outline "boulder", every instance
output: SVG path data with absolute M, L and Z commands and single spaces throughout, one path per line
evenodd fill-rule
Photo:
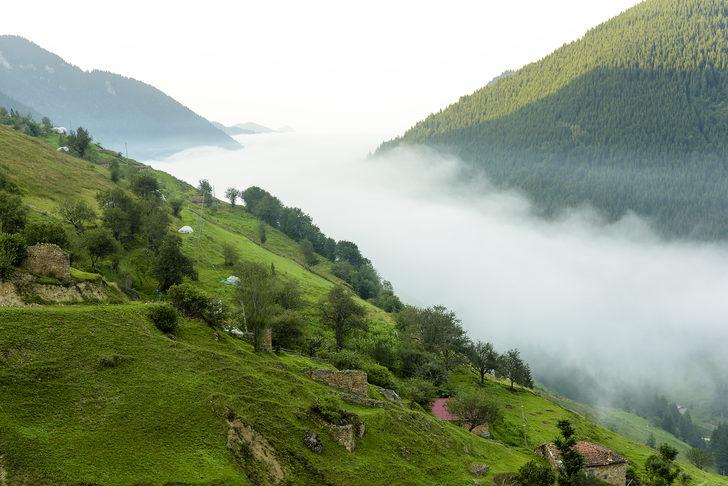
M 311 431 L 306 431 L 303 439 L 306 446 L 311 450 L 316 453 L 321 453 L 323 450 L 323 445 L 315 432 Z
M 313 379 L 333 387 L 341 389 L 358 396 L 365 397 L 368 395 L 368 388 L 367 375 L 365 372 L 357 370 L 348 370 L 340 371 L 332 369 L 318 369 L 309 371 L 309 376 Z
M 489 466 L 485 464 L 471 464 L 470 469 L 471 474 L 478 476 L 483 476 L 487 474 L 489 470 Z

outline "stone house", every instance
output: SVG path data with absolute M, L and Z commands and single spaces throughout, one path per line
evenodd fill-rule
M 625 458 L 601 445 L 584 441 L 579 441 L 574 448 L 585 458 L 585 469 L 588 475 L 599 479 L 615 486 L 625 486 L 628 463 Z M 561 466 L 561 457 L 560 452 L 554 443 L 547 443 L 538 447 L 535 452 L 549 461 L 553 467 L 557 468 Z

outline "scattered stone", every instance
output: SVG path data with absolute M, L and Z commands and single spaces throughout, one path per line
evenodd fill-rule
M 311 450 L 316 453 L 321 453 L 323 450 L 323 445 L 315 432 L 311 431 L 306 431 L 304 435 L 304 444 Z
M 322 382 L 330 386 L 348 391 L 348 392 L 365 398 L 368 394 L 368 388 L 367 375 L 365 372 L 356 370 L 348 370 L 340 371 L 332 369 L 318 369 L 316 370 L 310 370 L 308 373 L 311 378 L 317 381 Z
M 27 255 L 23 265 L 26 268 L 32 273 L 45 276 L 49 276 L 61 279 L 70 279 L 70 256 L 62 250 L 59 246 L 54 244 L 43 243 L 30 246 L 27 249 Z
M 393 390 L 380 387 L 377 387 L 378 390 L 387 400 L 392 401 L 397 401 L 401 400 L 401 398 L 397 393 L 397 392 Z
M 489 469 L 489 466 L 485 464 L 473 464 L 470 466 L 470 470 L 471 474 L 478 476 L 482 476 L 486 475 Z

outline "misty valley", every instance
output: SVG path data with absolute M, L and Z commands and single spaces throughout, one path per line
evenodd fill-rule
M 288 485 L 701 486 L 728 485 L 728 111 L 728 6 L 721 0 L 622 0 L 609 2 L 529 2 L 419 6 L 419 22 L 399 3 L 355 5 L 356 16 L 319 3 L 179 5 L 177 23 L 166 23 L 164 7 L 132 0 L 111 25 L 96 25 L 111 6 L 92 12 L 79 0 L 71 0 L 32 23 L 28 5 L 9 5 L 0 38 L 0 485 Z M 86 23 L 87 33 L 61 27 Z M 134 18 L 138 37 L 123 29 Z M 379 36 L 361 35 L 376 23 Z

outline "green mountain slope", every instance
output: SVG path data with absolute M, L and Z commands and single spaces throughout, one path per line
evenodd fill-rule
M 195 146 L 207 145 L 239 149 L 239 144 L 202 117 L 154 87 L 134 79 L 102 71 L 84 71 L 25 39 L 15 36 L 0 36 L 0 91 L 50 118 L 60 125 L 73 124 L 69 129 L 81 126 L 91 130 L 105 146 L 118 150 L 124 150 L 126 142 L 129 152 L 138 157 L 164 155 Z
M 0 476 L 10 485 L 276 484 L 265 471 L 270 468 L 245 452 L 236 455 L 228 448 L 230 411 L 268 441 L 286 480 L 282 484 L 361 485 L 381 484 L 452 485 L 472 484 L 471 464 L 489 464 L 489 476 L 515 470 L 534 457 L 531 448 L 556 436 L 556 421 L 568 417 L 576 426 L 581 438 L 604 443 L 640 466 L 652 450 L 603 428 L 531 391 L 512 391 L 499 381 L 488 380 L 484 390 L 501 408 L 506 419 L 493 430 L 494 440 L 485 440 L 438 420 L 408 401 L 384 407 L 345 402 L 344 409 L 361 417 L 367 431 L 352 454 L 333 441 L 324 427 L 310 413 L 311 404 L 323 397 L 342 397 L 341 393 L 307 378 L 305 370 L 329 366 L 320 360 L 291 354 L 255 355 L 250 344 L 196 320 L 184 319 L 174 341 L 158 331 L 146 317 L 150 304 L 138 302 L 120 305 L 39 306 L 15 309 L 0 307 Z M 223 205 L 212 209 L 190 204 L 174 225 L 190 224 L 196 231 L 184 239 L 184 253 L 194 256 L 199 274 L 198 287 L 223 298 L 229 297 L 231 290 L 221 282 L 230 272 L 221 265 L 223 243 L 235 244 L 244 260 L 274 264 L 280 277 L 299 282 L 307 305 L 315 302 L 337 282 L 325 260 L 309 270 L 301 263 L 298 244 L 271 228 L 265 246 L 257 243 L 258 220 L 239 208 Z M 71 196 L 96 204 L 94 194 L 113 185 L 106 167 L 57 152 L 48 142 L 0 126 L 0 171 L 18 185 L 35 218 L 56 218 L 58 206 Z M 363 302 L 372 334 L 386 336 L 395 333 L 391 315 Z M 195 195 L 194 188 L 166 174 L 150 170 L 160 182 L 167 199 Z M 121 259 L 119 267 L 133 276 L 146 257 L 134 250 Z M 452 377 L 451 385 L 456 391 L 477 386 L 475 376 L 462 369 Z M 699 485 L 728 484 L 726 479 L 685 466 Z M 327 333 L 311 304 L 304 314 L 308 333 Z M 320 455 L 306 448 L 302 439 L 306 431 L 316 431 L 325 448 Z M 528 447 L 522 441 L 521 406 L 528 418 Z M 138 166 L 135 162 L 119 158 L 127 171 Z M 143 278 L 138 287 L 142 293 L 153 294 L 153 286 L 145 291 Z M 102 151 L 102 160 L 116 155 Z
M 722 216 L 728 208 L 728 178 L 725 171 L 728 152 L 728 55 L 723 47 L 728 40 L 726 4 L 712 0 L 648 0 L 590 31 L 581 39 L 559 49 L 551 55 L 481 89 L 415 125 L 400 138 L 382 145 L 384 150 L 403 144 L 425 144 L 453 152 L 475 167 L 482 168 L 497 184 L 524 190 L 546 214 L 585 203 L 591 203 L 614 220 L 631 209 L 653 220 L 657 228 L 667 235 L 717 239 L 728 236 L 728 223 Z

